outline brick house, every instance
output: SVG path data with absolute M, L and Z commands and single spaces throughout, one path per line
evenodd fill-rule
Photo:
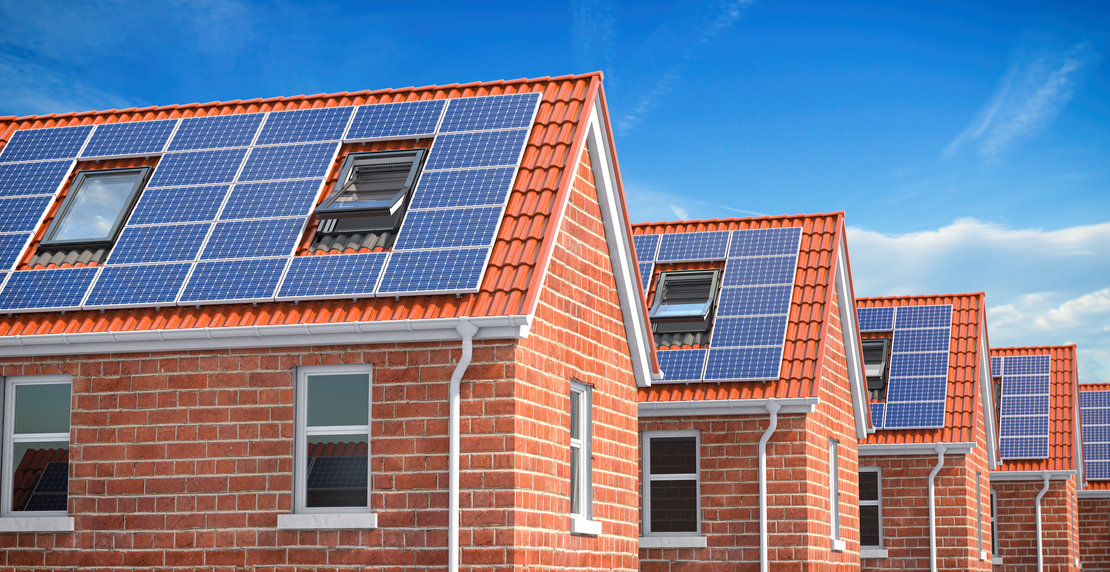
M 1110 570 L 1110 448 L 1107 444 L 1110 440 L 1110 383 L 1083 383 L 1078 386 L 1081 412 L 1083 475 L 1084 481 L 1078 493 L 1078 527 L 1080 560 L 1083 570 Z
M 599 73 L 579 76 L 0 119 L 0 373 L 3 377 L 3 455 L 0 565 L 8 569 L 93 568 L 476 570 L 637 570 L 639 506 L 637 392 L 657 373 Z
M 996 570 L 1079 570 L 1080 564 L 1077 490 L 1082 482 L 1080 470 L 1081 446 L 1077 412 L 1079 403 L 1075 345 L 1068 346 L 992 348 L 991 355 L 999 434 L 1000 465 L 991 471 L 991 490 L 995 537 L 993 558 Z
M 632 226 L 663 379 L 640 389 L 638 399 L 642 457 L 641 570 L 751 570 L 759 564 L 763 570 L 859 569 L 859 554 L 856 479 L 856 442 L 869 431 L 842 213 L 644 224 Z
M 983 293 L 949 295 L 866 298 L 856 299 L 874 432 L 859 442 L 859 472 L 862 570 L 910 569 L 991 570 L 990 472 L 997 464 L 992 392 L 984 297 Z

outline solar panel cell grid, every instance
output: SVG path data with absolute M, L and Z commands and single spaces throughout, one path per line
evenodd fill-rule
M 1002 437 L 1000 440 L 1000 456 L 1004 459 L 1039 459 L 1046 458 L 1048 454 L 1048 437 Z
M 407 214 L 394 246 L 395 250 L 481 246 L 491 246 L 500 224 L 501 207 L 475 208 L 420 211 L 412 211 Z
M 239 184 L 235 185 L 219 217 L 222 220 L 292 216 L 306 216 L 312 211 L 323 184 L 321 179 L 259 183 Z
M 737 380 L 760 379 L 777 379 L 782 359 L 782 346 L 775 347 L 733 348 L 722 349 L 710 348 L 709 355 L 705 376 L 706 380 Z
M 279 298 L 296 298 L 350 296 L 368 296 L 373 294 L 387 255 L 386 253 L 363 253 L 356 254 L 294 257 L 278 294 Z
M 1049 395 L 1007 395 L 1004 390 L 1001 399 L 1001 414 L 1003 418 L 1011 416 L 1034 415 L 1047 415 L 1048 409 Z
M 1009 422 L 1001 427 L 1000 434 L 1004 437 L 1023 436 L 1048 435 L 1048 415 L 1031 415 L 1029 416 L 1014 416 L 1010 418 Z
M 1003 361 L 1003 376 L 1015 375 L 1050 374 L 1050 356 L 1046 355 L 1036 355 L 1034 356 L 1006 356 Z
M 434 134 L 445 104 L 445 100 L 428 100 L 413 102 L 367 105 L 359 107 L 345 137 L 346 140 L 363 140 L 381 138 L 409 137 Z
M 147 187 L 191 186 L 231 182 L 238 171 L 246 154 L 247 149 L 225 149 L 227 150 L 199 151 L 167 154 L 162 157 Z
M 1087 460 L 1085 457 L 1085 468 L 1084 475 L 1087 479 L 1094 480 L 1110 480 L 1110 461 L 1101 461 Z
M 461 98 L 450 100 L 442 123 L 439 129 L 439 133 L 530 127 L 540 96 L 539 92 L 507 95 Z
M 892 379 L 888 389 L 887 396 L 888 402 L 905 401 L 943 401 L 946 396 L 947 378 L 943 376 L 935 376 L 933 377 L 908 377 Z
M 949 356 L 948 352 L 929 352 L 927 353 L 912 353 L 892 354 L 889 376 L 892 378 L 899 377 L 947 377 Z
M 79 307 L 90 285 L 99 269 L 86 267 L 12 272 L 0 295 L 0 310 L 13 311 L 36 309 L 71 309 Z
M 76 158 L 94 127 L 90 125 L 82 126 L 16 130 L 0 153 L 0 162 L 31 161 L 71 158 Z
M 485 248 L 393 252 L 390 257 L 379 288 L 379 294 L 387 294 L 417 292 L 447 292 L 467 290 L 477 288 L 481 279 L 489 249 Z
M 891 307 L 879 307 L 877 308 L 857 308 L 857 316 L 860 330 L 865 332 L 876 331 L 893 331 L 894 315 L 895 308 Z
M 53 196 L 36 196 L 32 197 L 25 197 L 0 199 L 0 213 L 6 213 L 0 219 L 0 233 L 31 232 L 35 230 L 45 211 L 53 200 Z
M 149 264 L 130 266 L 107 266 L 102 271 L 85 302 L 85 307 L 151 304 L 173 304 L 192 265 L 188 263 L 176 264 Z
M 251 144 L 265 116 L 260 113 L 188 118 L 183 119 L 167 150 L 171 151 L 243 147 Z
M 269 113 L 254 145 L 293 143 L 303 143 L 323 141 L 337 141 L 341 139 L 354 109 L 353 107 L 334 107 L 276 112 Z
M 70 169 L 75 163 L 71 160 L 0 164 L 0 197 L 9 197 L 29 195 L 55 194 L 66 179 Z
M 660 235 L 636 235 L 633 238 L 638 260 L 642 262 L 654 262 L 656 258 L 656 254 L 658 249 L 658 245 L 660 241 Z
M 287 145 L 268 147 L 256 147 L 252 149 L 238 180 L 242 182 L 308 178 L 321 178 L 327 175 L 338 150 L 338 143 L 314 143 L 310 144 Z
M 639 264 L 641 284 L 645 291 L 649 288 L 650 282 L 653 272 L 654 264 L 650 262 L 643 262 Z
M 784 228 L 737 230 L 732 232 L 732 238 L 728 253 L 729 258 L 755 256 L 794 255 L 798 253 L 802 229 L 798 227 L 786 227 Z
M 511 184 L 516 170 L 512 167 L 500 167 L 496 168 L 430 172 L 422 174 L 412 197 L 410 209 L 449 208 L 475 206 L 504 205 L 511 190 Z
M 783 284 L 793 284 L 797 266 L 796 256 L 782 256 L 779 257 L 729 259 L 725 267 L 722 284 L 724 287 Z
M 20 233 L 18 234 L 6 234 L 0 235 L 0 270 L 9 270 L 13 268 L 18 261 L 19 257 L 27 243 L 31 237 L 30 233 Z
M 885 403 L 870 403 L 872 424 L 874 427 L 878 428 L 883 426 L 883 416 Z
M 1095 391 L 1085 390 L 1079 392 L 1081 408 L 1110 408 L 1110 391 Z
M 1110 443 L 1110 425 L 1084 425 L 1082 429 L 1084 443 Z M 1110 461 L 1110 456 L 1106 458 Z
M 793 290 L 793 285 L 779 285 L 772 286 L 734 287 L 722 288 L 719 295 L 716 315 L 721 316 L 767 315 L 788 314 Z
M 180 297 L 180 302 L 212 302 L 241 300 L 245 301 L 270 299 L 273 294 L 287 263 L 286 258 L 236 260 L 197 263 L 194 271 Z
M 240 258 L 255 258 L 273 256 L 290 256 L 300 236 L 305 220 L 299 217 L 293 218 L 256 220 L 228 222 L 219 222 L 215 226 L 201 256 L 205 260 Z
M 110 264 L 120 264 L 189 261 L 195 260 L 211 225 L 207 223 L 196 223 L 154 226 L 128 227 L 121 233 L 107 261 Z
M 894 325 L 897 329 L 908 328 L 951 327 L 951 321 L 952 305 L 930 305 L 928 306 L 909 306 L 897 307 Z
M 705 349 L 684 349 L 680 350 L 667 350 L 657 352 L 660 368 L 667 381 L 687 381 L 700 380 L 704 369 L 707 352 Z
M 154 224 L 210 221 L 215 219 L 220 207 L 228 193 L 230 187 L 226 185 L 205 186 L 170 188 L 152 188 L 143 190 L 127 224 L 128 226 Z
M 884 426 L 888 428 L 906 429 L 911 428 L 933 428 L 943 426 L 943 421 L 945 410 L 945 402 L 887 402 Z
M 1002 357 L 991 357 L 991 369 L 992 377 L 1002 377 Z
M 1038 394 L 1049 394 L 1050 382 L 1050 376 L 1044 375 L 1042 376 L 1006 376 L 1001 394 L 1005 395 Z
M 944 328 L 906 329 L 901 329 L 894 331 L 891 349 L 892 352 L 915 352 L 948 351 L 951 337 L 951 330 L 949 326 Z
M 426 170 L 505 166 L 515 166 L 518 162 L 529 132 L 526 128 L 518 130 L 468 133 L 441 135 L 437 137 L 425 165 Z
M 178 123 L 177 119 L 164 120 L 128 122 L 98 125 L 81 154 L 82 158 L 146 155 L 161 153 Z
M 1084 409 L 1082 412 L 1082 422 L 1085 426 L 1087 424 L 1096 425 L 1110 425 L 1110 408 L 1105 409 L 1101 408 L 1093 408 L 1091 409 Z
M 787 321 L 787 315 L 780 316 L 740 317 L 718 317 L 714 323 L 711 341 L 711 347 L 715 348 L 730 347 L 768 346 L 782 345 Z
M 709 232 L 696 232 L 662 235 L 656 259 L 657 262 L 673 262 L 707 260 L 722 260 L 726 258 L 728 247 L 729 233 L 725 231 L 713 231 Z

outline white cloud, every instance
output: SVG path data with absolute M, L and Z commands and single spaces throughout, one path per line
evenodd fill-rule
M 1048 126 L 1072 97 L 1087 70 L 1097 62 L 1098 56 L 1089 42 L 1077 42 L 1064 49 L 1047 49 L 1032 55 L 1024 54 L 1017 56 L 1009 69 L 1000 80 L 993 94 L 971 123 L 945 149 L 945 156 L 951 156 L 967 145 L 974 146 L 983 157 L 989 160 L 996 159 L 1018 141 L 1035 136 Z
M 633 222 L 653 222 L 698 219 L 719 218 L 724 215 L 747 216 L 764 216 L 766 214 L 704 201 L 694 200 L 689 196 L 650 188 L 636 183 L 626 181 L 624 190 L 631 218 Z

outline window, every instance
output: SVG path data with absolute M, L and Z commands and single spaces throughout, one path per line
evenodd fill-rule
M 976 518 L 977 534 L 978 548 L 981 560 L 985 558 L 985 552 L 983 549 L 982 504 L 982 497 L 981 493 L 982 477 L 981 472 L 976 471 L 976 497 L 977 519 Z
M 878 467 L 871 468 L 861 468 L 859 476 L 860 524 L 860 541 L 861 547 L 870 547 L 877 548 L 882 546 L 881 507 L 881 474 Z
M 839 481 L 839 464 L 838 441 L 830 438 L 829 443 L 830 522 L 832 545 L 833 550 L 845 550 L 845 542 L 841 539 L 840 530 L 840 504 Z
M 999 547 L 1000 543 L 998 535 L 997 514 L 998 514 L 997 507 L 996 493 L 992 490 L 990 493 L 991 511 L 991 528 L 992 556 L 997 560 L 1000 556 L 1000 552 Z
M 699 498 L 698 433 L 689 431 L 662 431 L 645 433 L 643 451 L 643 464 L 646 477 L 644 481 L 644 535 L 694 535 L 699 533 Z
M 720 270 L 709 270 L 706 271 L 661 272 L 650 314 L 654 333 L 692 332 L 708 331 L 718 286 Z
M 396 229 L 399 225 L 418 174 L 425 152 L 422 148 L 412 150 L 348 154 L 344 161 L 336 183 L 328 199 L 315 210 L 320 222 L 320 233 L 338 233 Z
M 148 167 L 89 171 L 82 171 L 78 173 L 56 215 L 46 230 L 40 246 L 48 248 L 62 248 L 82 246 L 108 246 L 113 243 L 138 196 L 143 184 L 152 170 Z
M 572 380 L 571 385 L 570 404 L 570 484 L 572 519 L 572 533 L 596 535 L 600 533 L 600 524 L 592 520 L 592 387 Z
M 68 466 L 71 393 L 71 382 L 68 377 L 48 376 L 7 377 L 4 384 L 3 399 L 3 480 L 1 516 L 64 516 L 67 511 L 69 473 Z
M 868 389 L 872 394 L 871 398 L 880 399 L 885 398 L 884 391 L 886 386 L 889 368 L 890 354 L 890 339 L 865 339 L 861 341 Z

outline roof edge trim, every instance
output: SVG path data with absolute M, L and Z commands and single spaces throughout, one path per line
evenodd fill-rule
M 779 414 L 806 414 L 814 412 L 819 402 L 818 398 L 808 397 L 804 398 L 748 399 L 701 401 L 643 402 L 638 404 L 638 418 L 740 415 L 767 415 L 767 405 L 772 402 L 780 404 Z
M 847 245 L 844 230 L 844 220 L 841 216 L 838 222 L 838 243 L 833 281 L 836 287 L 841 326 L 841 333 L 847 366 L 857 434 L 857 439 L 864 439 L 870 433 L 875 431 L 870 419 L 870 408 L 864 378 L 860 375 L 864 368 L 863 364 L 861 340 L 857 321 L 853 286 L 851 282 L 851 272 L 847 256 Z M 832 314 L 831 293 L 828 308 L 829 316 Z M 828 327 L 829 317 L 826 318 L 824 327 Z M 825 351 L 821 353 L 823 361 Z
M 858 449 L 858 456 L 915 455 L 931 455 L 936 453 L 938 447 L 945 446 L 945 453 L 957 455 L 967 454 L 976 447 L 975 443 L 968 442 L 944 443 L 914 443 L 892 444 L 859 444 Z
M 1079 498 L 1099 499 L 1110 499 L 1110 490 L 1080 490 L 1076 493 Z
M 1076 471 L 990 471 L 990 481 L 1040 481 L 1047 477 L 1051 480 L 1065 480 L 1076 475 Z
M 363 344 L 413 342 L 457 341 L 462 339 L 456 328 L 461 321 L 466 320 L 480 328 L 474 339 L 522 339 L 528 336 L 532 317 L 525 315 L 380 321 L 233 327 L 220 327 L 167 330 L 25 335 L 0 337 L 0 357 L 121 353 L 262 347 Z

